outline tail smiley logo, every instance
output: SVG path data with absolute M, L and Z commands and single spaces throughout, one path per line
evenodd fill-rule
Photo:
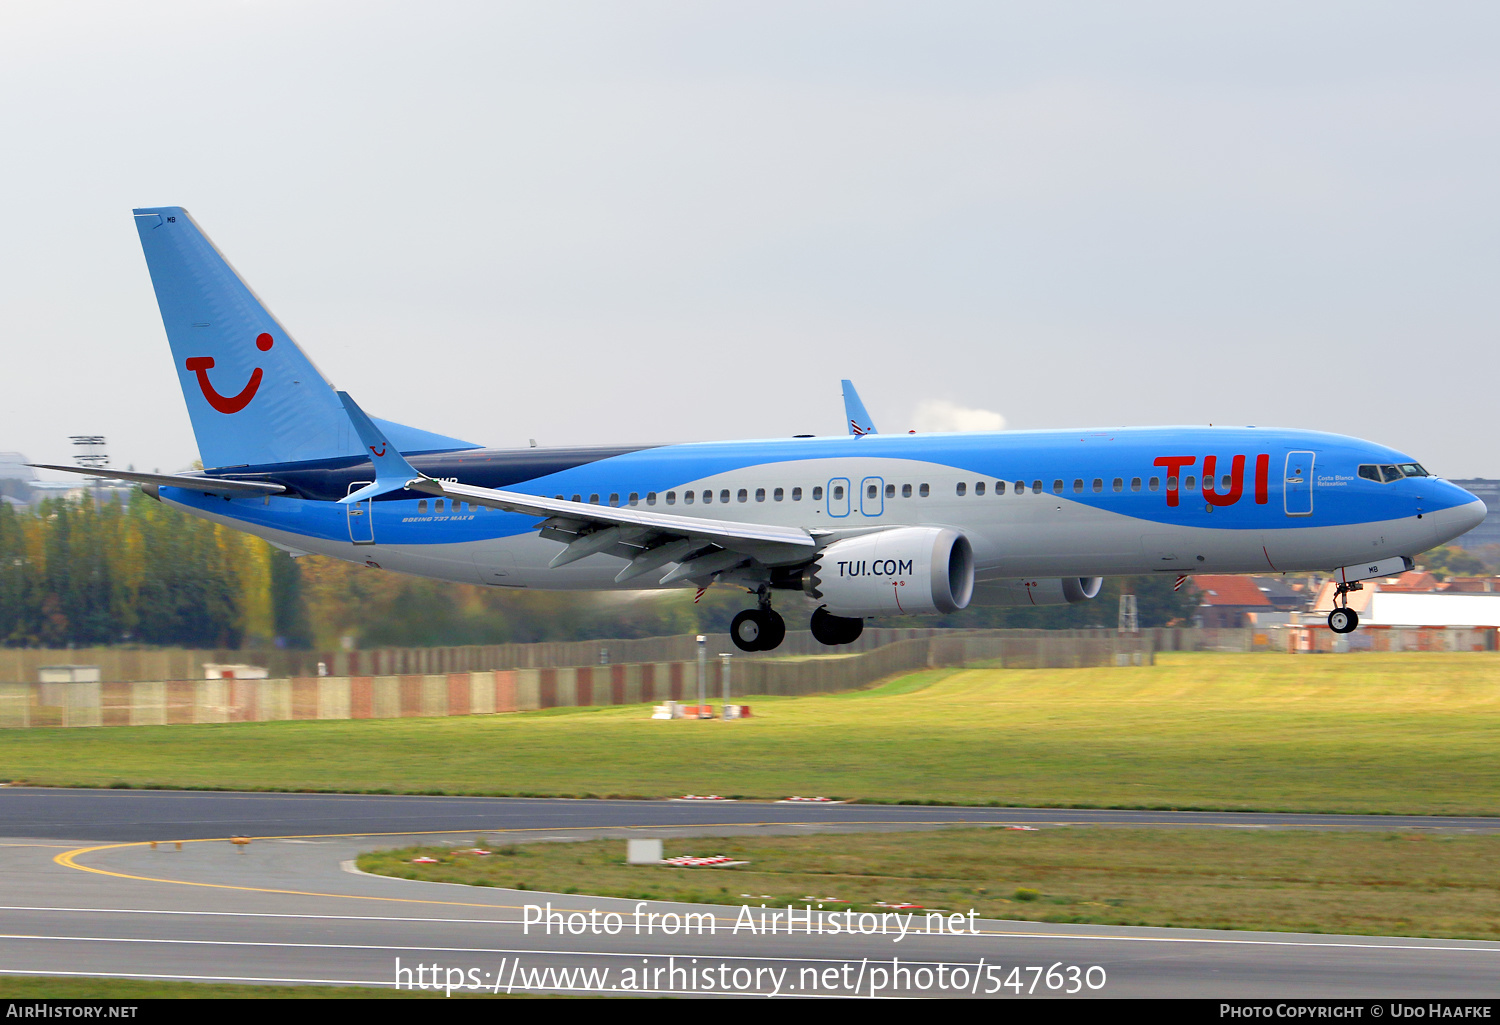
M 238 394 L 231 396 L 220 395 L 209 379 L 208 373 L 215 365 L 214 357 L 193 357 L 185 360 L 185 369 L 196 374 L 197 380 L 204 397 L 215 410 L 224 414 L 234 414 L 245 408 L 255 397 L 263 377 L 263 371 L 259 366 L 254 369 L 244 387 Z M 270 351 L 275 341 L 269 333 L 261 333 L 256 339 L 256 346 L 261 352 Z

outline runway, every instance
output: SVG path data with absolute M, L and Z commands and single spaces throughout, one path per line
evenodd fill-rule
M 509 798 L 71 789 L 0 787 L 0 835 L 118 841 L 197 839 L 238 835 L 257 836 L 495 829 L 585 828 L 603 826 L 709 825 L 747 822 L 773 823 L 901 825 L 982 822 L 1045 825 L 1210 826 L 1241 828 L 1429 829 L 1461 831 L 1500 831 L 1500 818 L 1085 809 L 1046 809 L 855 804 L 827 805 L 728 802 L 619 801 Z
M 634 836 L 936 828 L 962 821 L 1273 828 L 1500 829 L 1500 820 L 953 808 L 569 801 L 9 789 L 0 790 L 0 821 L 10 838 L 0 849 L 0 973 L 364 985 L 450 985 L 459 993 L 564 991 L 697 995 L 1090 997 L 1337 998 L 1493 998 L 1500 987 L 1500 943 L 1036 924 L 944 916 L 939 929 L 919 912 L 910 918 L 867 916 L 834 933 L 835 919 L 811 918 L 754 929 L 737 909 L 423 883 L 355 874 L 343 867 L 360 851 L 422 839 L 472 843 L 476 830 L 510 842 Z M 578 933 L 546 933 L 524 923 L 523 906 L 550 903 Z M 241 850 L 219 839 L 234 833 L 262 837 Z

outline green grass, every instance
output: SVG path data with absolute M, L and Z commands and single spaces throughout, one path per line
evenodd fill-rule
M 938 670 L 914 674 L 865 692 L 799 698 L 749 697 L 756 717 L 742 722 L 650 720 L 645 705 L 454 718 L 0 731 L 0 776 L 38 784 L 474 794 L 661 797 L 693 792 L 764 797 L 823 794 L 873 801 L 1500 815 L 1500 654 L 1433 654 L 1323 656 L 1163 654 L 1154 668 L 1061 670 Z
M 972 828 L 928 832 L 750 838 L 701 838 L 665 842 L 666 854 L 728 855 L 751 862 L 742 868 L 691 870 L 624 864 L 624 840 L 496 846 L 488 858 L 444 848 L 413 848 L 360 855 L 361 869 L 400 877 L 580 894 L 564 907 L 588 909 L 587 894 L 642 899 L 779 907 L 846 901 L 857 911 L 881 911 L 873 902 L 906 902 L 988 918 L 1071 923 L 1500 939 L 1500 885 L 1492 869 L 1500 855 L 1500 837 L 1472 835 L 1078 827 L 1027 832 Z M 442 864 L 412 865 L 418 853 L 435 854 Z

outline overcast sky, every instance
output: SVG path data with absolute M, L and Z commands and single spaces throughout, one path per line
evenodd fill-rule
M 185 205 L 324 371 L 375 415 L 493 445 L 642 442 L 843 433 L 839 378 L 853 377 L 881 431 L 951 426 L 1032 428 L 1204 422 L 1331 429 L 1394 445 L 1446 476 L 1500 476 L 1494 433 L 1500 250 L 1500 6 L 1481 3 L 979 3 L 653 2 L 77 2 L 0 0 L 0 180 L 8 205 L 0 240 L 0 307 L 6 315 L 0 445 L 42 461 L 69 461 L 68 434 L 106 433 L 116 465 L 177 470 L 197 455 L 129 210 L 146 205 Z

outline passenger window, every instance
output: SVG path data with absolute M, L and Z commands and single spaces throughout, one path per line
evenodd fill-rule
M 1064 482 L 1059 479 L 1053 481 L 1053 493 L 1059 495 L 1063 494 L 1064 490 Z
M 630 506 L 639 506 L 640 497 L 638 493 L 629 493 L 628 502 Z
M 1032 493 L 1037 494 L 1042 493 L 1043 485 L 1041 480 L 1034 480 L 1032 483 Z
M 871 484 L 867 486 L 867 498 L 873 499 L 877 497 L 878 491 L 877 485 Z
M 744 503 L 748 501 L 748 490 L 743 488 L 738 490 L 737 494 L 737 498 L 740 503 Z M 763 499 L 763 491 L 762 493 L 762 501 Z
M 1190 491 L 1195 490 L 1197 481 L 1195 476 L 1189 475 L 1184 479 L 1184 490 Z
M 919 496 L 924 498 L 929 497 L 930 491 L 930 486 L 926 483 L 922 483 L 919 488 Z
M 572 501 L 576 503 L 581 501 L 581 495 L 577 494 L 574 494 L 571 499 Z
M 901 492 L 903 498 L 908 498 L 912 497 L 912 486 L 909 484 L 903 484 Z
M 966 483 L 960 481 L 956 486 L 956 493 L 960 498 L 966 494 Z
M 695 499 L 695 492 L 690 490 L 685 492 L 683 498 L 684 504 L 693 504 Z
M 812 492 L 811 497 L 813 501 L 821 501 L 823 498 L 823 488 L 819 486 L 813 489 Z
M 773 501 L 780 502 L 784 500 L 784 489 L 780 487 L 774 488 L 773 497 Z
M 619 507 L 619 493 L 611 493 L 609 500 L 609 505 L 612 507 Z
M 1220 485 L 1221 489 L 1227 492 L 1232 487 L 1232 480 L 1231 476 L 1226 474 L 1221 477 Z
M 1179 484 L 1178 478 L 1175 476 L 1169 476 L 1166 480 L 1167 491 L 1174 491 L 1178 490 Z
M 1092 491 L 1095 493 L 1102 493 L 1103 489 L 1103 480 L 1099 478 L 1095 478 L 1092 483 Z
M 1117 493 L 1122 492 L 1123 490 L 1123 480 L 1120 478 L 1115 478 L 1112 483 L 1112 490 Z
M 802 489 L 799 487 L 794 487 L 791 494 L 792 501 L 802 501 Z
M 1007 485 L 1006 481 L 996 481 L 994 492 L 997 495 L 1003 495 L 1006 493 Z
M 1084 490 L 1084 481 L 1081 479 L 1074 479 L 1072 489 L 1075 494 L 1081 494 Z
M 443 499 L 436 499 L 434 505 L 435 512 L 440 512 L 444 511 L 445 503 Z
M 1158 491 L 1160 487 L 1160 478 L 1154 476 L 1149 479 L 1148 484 L 1149 490 L 1153 492 Z
M 600 500 L 600 495 L 596 493 L 590 495 L 589 500 L 590 504 L 599 504 Z
M 426 514 L 428 511 L 428 501 L 424 499 L 418 501 L 418 514 Z
M 842 485 L 836 485 L 833 489 L 832 497 L 835 501 L 839 501 L 843 499 L 846 491 Z
M 730 501 L 730 492 L 726 489 L 720 491 L 720 502 L 726 504 Z
M 646 504 L 649 506 L 655 506 L 657 499 L 657 493 L 651 492 L 646 494 Z
M 895 496 L 895 484 L 887 484 L 885 490 L 885 497 L 892 498 Z
M 672 505 L 676 503 L 676 495 L 675 491 L 668 491 L 665 496 L 665 503 L 668 505 Z
M 702 502 L 705 504 L 709 504 L 713 502 L 713 490 L 704 490 L 702 494 Z M 688 493 L 689 500 L 691 500 L 691 492 Z
M 1131 482 L 1131 492 L 1140 492 L 1142 485 L 1142 480 L 1139 478 L 1133 478 Z
M 766 499 L 766 491 L 763 487 L 756 490 L 755 497 L 756 501 L 763 503 Z

